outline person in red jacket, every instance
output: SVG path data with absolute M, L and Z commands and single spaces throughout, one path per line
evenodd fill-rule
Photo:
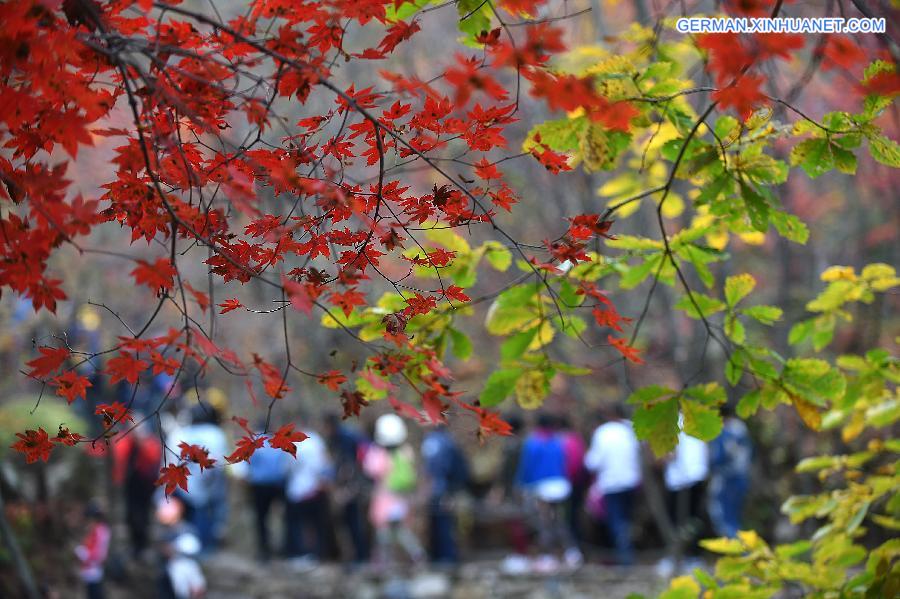
M 104 511 L 96 501 L 90 501 L 85 514 L 88 521 L 88 530 L 82 541 L 75 549 L 75 553 L 80 563 L 80 576 L 85 585 L 87 599 L 104 599 L 103 585 L 104 571 L 103 567 L 108 555 L 111 532 Z
M 149 530 L 152 517 L 153 505 L 152 501 L 161 464 L 163 451 L 159 438 L 149 423 L 144 423 L 113 444 L 114 464 L 113 476 L 114 482 L 122 487 L 127 527 L 134 557 L 141 557 L 149 547 Z

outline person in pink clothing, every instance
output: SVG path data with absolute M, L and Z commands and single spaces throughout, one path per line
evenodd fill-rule
M 75 553 L 79 561 L 79 571 L 81 579 L 85 584 L 87 599 L 104 599 L 103 587 L 104 565 L 108 555 L 111 532 L 105 514 L 100 506 L 94 500 L 88 504 L 86 511 L 86 517 L 88 521 L 88 530 L 82 541 L 75 549 Z
M 389 563 L 394 547 L 398 545 L 415 564 L 424 561 L 425 551 L 408 525 L 411 498 L 416 486 L 415 456 L 412 448 L 406 443 L 407 435 L 406 425 L 397 414 L 385 414 L 376 420 L 375 433 L 375 445 L 367 450 L 363 463 L 364 473 L 375 481 L 369 512 L 370 520 L 375 531 L 377 544 L 376 559 L 385 564 Z

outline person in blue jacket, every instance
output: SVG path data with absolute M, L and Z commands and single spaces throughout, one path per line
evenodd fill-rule
M 247 476 L 255 517 L 258 556 L 260 560 L 268 560 L 272 555 L 271 537 L 268 521 L 269 512 L 274 504 L 284 502 L 285 483 L 291 456 L 281 449 L 273 448 L 266 442 L 263 446 L 256 450 L 249 460 Z
M 753 446 L 746 424 L 741 420 L 735 417 L 729 405 L 722 409 L 724 420 L 722 432 L 710 445 L 710 467 L 711 471 L 709 489 L 710 500 L 709 507 L 709 515 L 717 534 L 728 537 L 735 537 L 741 526 L 743 507 L 749 484 L 753 452 Z
M 553 553 L 555 549 L 563 548 L 566 565 L 573 569 L 582 563 L 582 555 L 565 520 L 564 508 L 573 488 L 566 475 L 565 454 L 562 441 L 555 431 L 555 419 L 549 414 L 538 414 L 536 425 L 523 444 L 516 480 L 523 493 L 527 509 L 533 512 L 537 528 L 537 544 L 542 554 L 534 562 L 534 569 L 540 573 L 549 573 L 560 567 Z

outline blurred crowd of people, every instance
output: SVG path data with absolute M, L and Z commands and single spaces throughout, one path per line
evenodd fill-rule
M 188 443 L 206 448 L 221 465 L 230 442 L 223 428 L 221 402 L 212 393 L 207 400 L 160 422 L 161 428 L 144 423 L 114 445 L 113 479 L 120 487 L 130 550 L 138 558 L 154 555 L 159 565 L 159 596 L 172 598 L 203 596 L 202 561 L 221 547 L 235 519 L 228 506 L 252 512 L 257 559 L 287 558 L 298 568 L 312 568 L 322 561 L 339 560 L 384 571 L 402 564 L 455 564 L 462 558 L 458 519 L 491 504 L 507 506 L 501 519 L 508 551 L 500 566 L 509 574 L 546 573 L 576 569 L 585 560 L 586 520 L 607 533 L 609 562 L 625 567 L 635 563 L 634 513 L 645 499 L 644 478 L 658 468 L 665 491 L 666 516 L 690 568 L 699 554 L 698 539 L 709 533 L 733 537 L 740 528 L 743 505 L 748 486 L 752 447 L 746 426 L 738 418 L 726 417 L 721 435 L 710 444 L 681 433 L 676 450 L 662 461 L 648 459 L 620 405 L 601 408 L 592 434 L 585 439 L 563 415 L 536 412 L 527 428 L 516 414 L 507 417 L 516 434 L 499 440 L 500 452 L 488 469 L 479 460 L 480 446 L 469 452 L 446 426 L 423 427 L 420 443 L 413 443 L 405 420 L 393 412 L 379 416 L 370 430 L 363 430 L 333 414 L 302 420 L 308 438 L 296 444 L 296 457 L 264 443 L 247 462 L 203 470 L 191 462 L 188 493 L 179 489 L 167 499 L 156 484 L 165 449 Z M 94 597 L 102 597 L 102 554 L 110 532 L 92 525 L 82 548 L 83 576 Z M 677 564 L 667 557 L 656 565 L 661 575 L 671 575 Z M 94 507 L 90 518 L 100 523 L 104 516 Z

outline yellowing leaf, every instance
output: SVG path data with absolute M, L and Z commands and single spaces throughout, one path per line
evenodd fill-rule
M 751 231 L 749 232 L 739 233 L 738 235 L 741 240 L 745 243 L 749 245 L 757 246 L 761 245 L 765 242 L 766 234 L 758 231 Z
M 847 266 L 831 266 L 824 271 L 820 276 L 821 280 L 825 282 L 829 282 L 841 280 L 855 281 L 857 278 L 853 267 Z
M 753 276 L 747 273 L 728 277 L 725 284 L 725 295 L 726 303 L 730 306 L 734 306 L 754 289 L 756 282 Z
M 739 555 L 745 551 L 744 545 L 739 539 L 724 537 L 712 539 L 705 539 L 700 541 L 700 545 L 707 550 L 714 553 L 729 555 Z
M 810 402 L 795 396 L 791 398 L 794 405 L 801 418 L 808 427 L 814 430 L 819 430 L 821 427 L 822 417 L 818 408 Z
M 538 409 L 542 404 L 549 391 L 549 383 L 544 372 L 540 370 L 528 370 L 518 380 L 515 386 L 516 402 L 524 409 L 531 410 Z

